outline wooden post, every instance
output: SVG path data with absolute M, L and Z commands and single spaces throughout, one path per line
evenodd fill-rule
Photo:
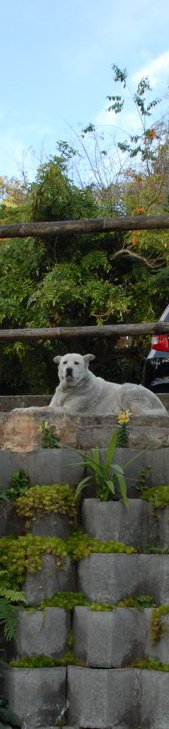
M 124 230 L 140 230 L 169 229 L 169 215 L 144 216 L 140 215 L 138 216 L 131 216 L 112 218 L 108 219 L 104 218 L 79 220 L 58 221 L 48 222 L 35 222 L 15 224 L 6 224 L 0 225 L 0 238 L 16 238 L 37 237 L 49 235 L 62 236 L 69 234 L 72 235 L 80 233 L 103 233 Z
M 128 324 L 105 325 L 99 326 L 66 327 L 48 328 L 35 329 L 33 328 L 17 329 L 0 329 L 0 341 L 6 341 L 8 340 L 13 341 L 45 340 L 49 339 L 50 340 L 60 338 L 64 339 L 82 337 L 114 337 L 118 338 L 122 336 L 126 336 L 137 337 L 141 335 L 169 333 L 169 323 L 165 322 L 154 322 L 150 323 Z

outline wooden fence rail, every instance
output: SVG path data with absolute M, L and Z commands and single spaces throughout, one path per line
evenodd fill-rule
M 137 337 L 144 334 L 157 335 L 164 333 L 169 333 L 169 323 L 163 322 L 143 323 L 136 324 L 121 324 L 111 325 L 93 326 L 71 327 L 44 328 L 38 329 L 31 328 L 23 329 L 0 329 L 0 340 L 5 341 L 5 340 L 16 341 L 39 340 L 51 340 L 61 338 L 92 337 L 115 337 L 128 336 Z
M 138 216 L 129 216 L 106 219 L 107 218 L 62 221 L 44 222 L 35 222 L 15 224 L 0 224 L 0 238 L 10 238 L 15 237 L 19 238 L 30 237 L 37 237 L 45 235 L 62 235 L 84 233 L 103 233 L 122 230 L 140 230 L 169 229 L 169 215 L 144 216 L 140 215 Z

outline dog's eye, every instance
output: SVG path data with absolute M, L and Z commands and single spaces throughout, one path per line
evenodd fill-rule
M 63 365 L 66 365 L 67 363 L 67 361 L 65 361 L 64 360 Z
M 79 362 L 77 361 L 74 362 L 75 365 L 79 365 Z

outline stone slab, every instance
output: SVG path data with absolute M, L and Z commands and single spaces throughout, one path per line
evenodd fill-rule
M 136 675 L 135 669 L 128 669 L 124 671 L 123 669 L 96 669 L 68 666 L 68 699 L 69 703 L 68 714 L 68 722 L 72 725 L 85 728 L 89 727 L 92 729 L 111 729 L 111 727 L 117 727 L 117 729 L 130 729 L 135 726 L 134 721 L 134 716 L 136 719 L 136 693 L 135 689 Z
M 36 511 L 34 516 L 29 522 L 28 520 L 28 525 L 27 529 L 35 536 L 44 536 L 57 537 L 66 540 L 70 536 L 71 530 L 71 526 L 67 518 L 56 513 L 44 514 L 42 513 L 36 516 Z
M 169 692 L 168 688 L 169 684 L 169 674 L 161 671 L 149 671 L 143 670 L 140 677 L 141 681 L 140 692 L 140 725 L 142 729 L 168 729 L 169 725 Z
M 109 612 L 98 612 L 85 607 L 81 607 L 77 606 L 74 611 L 73 627 L 74 637 L 74 652 L 78 659 L 86 662 L 87 666 L 98 668 L 117 668 L 130 665 L 137 656 L 145 657 L 145 647 L 148 633 L 149 637 L 149 644 L 151 641 L 151 625 L 152 611 L 140 611 L 134 608 L 117 608 Z
M 48 449 L 40 448 L 30 452 L 24 452 L 6 451 L 0 450 L 0 489 L 10 485 L 11 478 L 14 471 L 20 468 L 26 471 L 29 475 L 31 487 L 37 484 L 45 485 L 44 484 L 64 483 L 77 484 L 84 476 L 84 468 L 81 464 L 81 457 L 77 454 L 66 449 Z M 79 466 L 73 467 L 74 463 L 79 464 Z
M 86 729 L 119 729 L 168 729 L 169 706 L 168 673 L 157 671 L 140 670 L 132 668 L 120 669 L 99 669 L 68 667 L 68 692 L 69 702 L 68 719 L 71 725 L 79 726 Z
M 29 729 L 33 729 L 33 727 L 47 724 L 48 726 L 52 724 L 56 725 L 56 721 L 62 709 L 66 703 L 66 670 L 64 667 L 48 668 L 18 668 L 11 667 L 3 669 L 4 683 L 4 693 L 9 702 L 9 708 L 16 713 Z
M 49 555 L 45 554 L 43 557 L 43 568 L 33 573 L 27 572 L 22 588 L 26 596 L 29 606 L 38 606 L 43 599 L 52 597 L 59 591 L 71 591 L 74 589 L 75 569 L 74 565 L 72 565 L 70 557 L 68 555 L 61 566 L 57 566 L 57 558 L 50 554 Z
M 162 620 L 166 629 L 165 636 L 152 645 L 152 626 L 153 608 L 147 608 L 142 611 L 135 608 L 120 607 L 115 608 L 112 612 L 98 612 L 86 607 L 77 606 L 74 611 L 73 627 L 74 635 L 74 652 L 78 660 L 84 661 L 87 666 L 98 668 L 115 668 L 124 667 L 130 665 L 138 656 L 145 659 L 151 656 L 162 663 L 169 664 L 169 615 L 162 616 Z
M 52 392 L 51 395 L 37 395 L 39 394 L 33 395 L 29 394 L 17 395 L 10 395 L 0 396 L 0 411 L 4 412 L 13 410 L 15 408 L 39 407 L 48 406 L 53 396 Z M 169 409 L 169 393 L 163 393 L 158 393 L 158 396 L 168 411 Z
M 59 658 L 66 653 L 67 647 L 67 643 L 70 631 L 70 611 L 61 608 L 53 607 L 46 607 L 44 611 L 36 610 L 33 613 L 28 610 L 17 610 L 17 635 L 18 641 L 15 647 L 13 655 L 18 657 L 22 655 L 27 655 L 31 656 L 36 655 L 48 655 L 55 659 Z
M 98 554 L 94 553 L 78 562 L 78 580 L 77 578 L 78 589 L 84 593 L 87 598 L 92 602 L 111 603 L 116 604 L 120 601 L 129 596 L 150 595 L 154 600 L 157 605 L 164 604 L 169 604 L 169 555 L 151 554 Z
M 22 409 L 14 410 L 10 413 L 0 413 L 0 437 L 1 447 L 3 450 L 24 451 L 31 451 L 41 446 L 42 442 L 42 434 L 39 429 L 46 421 L 51 425 L 56 436 L 61 439 L 62 443 L 85 450 L 95 446 L 106 447 L 110 441 L 113 431 L 117 425 L 118 417 L 112 414 L 92 416 L 87 413 L 83 414 L 79 413 L 69 413 L 61 409 L 56 411 L 49 408 L 43 408 Z M 152 448 L 153 446 L 160 447 L 169 445 L 169 419 L 168 415 L 164 416 L 156 415 L 133 415 L 129 429 L 129 448 Z
M 127 509 L 122 499 L 119 501 L 100 502 L 98 499 L 92 498 L 83 499 L 81 510 L 82 527 L 91 537 L 96 537 L 101 541 L 114 541 L 123 542 L 127 545 L 142 549 L 147 548 L 152 544 L 154 544 L 161 549 L 165 550 L 169 545 L 169 507 L 157 510 L 155 519 L 153 515 L 152 504 L 140 499 L 136 499 L 129 498 L 129 508 Z
M 81 514 L 82 524 L 83 529 L 91 536 L 96 537 L 101 541 L 119 541 L 135 547 L 147 547 L 152 539 L 152 535 L 154 530 L 154 526 L 152 514 L 152 506 L 141 499 L 129 499 L 129 508 L 127 509 L 123 501 L 110 501 L 105 503 L 93 498 L 83 499 Z

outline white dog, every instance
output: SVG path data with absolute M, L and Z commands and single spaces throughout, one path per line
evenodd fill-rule
M 69 412 L 87 412 L 90 414 L 99 414 L 113 413 L 118 414 L 122 410 L 124 411 L 129 410 L 134 414 L 167 415 L 167 411 L 157 396 L 153 393 L 141 385 L 135 385 L 130 383 L 122 384 L 118 384 L 106 381 L 100 377 L 96 377 L 88 368 L 89 362 L 95 358 L 93 354 L 87 354 L 83 356 L 75 353 L 69 353 L 63 356 L 56 356 L 53 361 L 59 364 L 58 373 L 60 382 L 50 403 L 49 407 L 55 409 L 62 408 Z

